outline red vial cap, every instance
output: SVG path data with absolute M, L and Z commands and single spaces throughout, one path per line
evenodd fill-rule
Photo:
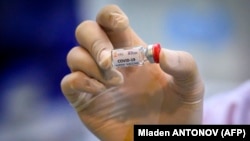
M 157 44 L 153 44 L 153 55 L 154 61 L 155 63 L 159 63 L 160 53 L 161 47 L 159 43 L 155 43 Z

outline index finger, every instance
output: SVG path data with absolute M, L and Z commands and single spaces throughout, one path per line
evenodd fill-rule
M 129 25 L 129 21 L 128 18 L 122 10 L 118 6 L 114 5 L 108 5 L 101 9 L 96 18 L 96 22 L 92 21 L 88 21 L 84 22 L 77 27 L 76 32 L 76 37 L 78 42 L 87 49 L 96 61 L 100 67 L 106 69 L 111 66 L 111 56 L 110 51 L 114 48 L 128 47 L 139 46 L 144 46 L 146 45 L 133 30 Z
M 97 23 L 103 28 L 113 45 L 115 49 L 116 48 L 125 47 L 129 47 L 141 45 L 146 45 L 143 41 L 134 31 L 131 27 L 129 23 L 129 19 L 127 15 L 116 5 L 108 5 L 101 9 L 96 18 Z
M 98 64 L 101 68 L 106 69 L 110 67 L 111 65 L 111 61 L 110 52 L 113 48 L 112 44 L 105 33 L 99 25 L 94 21 L 85 21 L 79 25 L 76 29 L 76 38 L 79 44 L 83 47 L 85 47 Z

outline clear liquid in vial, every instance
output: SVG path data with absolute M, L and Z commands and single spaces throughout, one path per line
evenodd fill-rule
M 134 47 L 127 48 L 117 49 L 112 50 L 111 54 L 112 58 L 112 63 L 113 67 L 119 68 L 120 67 L 138 66 L 142 66 L 146 60 L 152 63 L 158 63 L 159 59 L 160 45 L 158 44 L 153 44 L 155 45 L 150 45 L 146 48 L 142 46 Z

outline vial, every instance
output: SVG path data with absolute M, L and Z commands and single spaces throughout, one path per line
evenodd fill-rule
M 158 44 L 153 44 L 149 45 L 146 47 L 141 46 L 124 48 L 120 49 L 115 49 L 111 51 L 112 65 L 116 68 L 122 67 L 137 66 L 141 66 L 145 63 L 144 62 L 148 61 L 151 63 L 159 63 L 159 55 L 161 48 L 160 44 L 156 43 Z

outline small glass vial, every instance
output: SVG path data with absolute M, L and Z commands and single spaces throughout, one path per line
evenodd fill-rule
M 111 55 L 112 59 L 112 63 L 113 67 L 117 68 L 122 67 L 137 66 L 141 66 L 143 65 L 145 61 L 149 61 L 151 63 L 159 63 L 159 55 L 161 48 L 160 44 L 152 44 L 145 47 L 141 46 L 125 48 L 120 49 L 116 49 L 112 50 Z

